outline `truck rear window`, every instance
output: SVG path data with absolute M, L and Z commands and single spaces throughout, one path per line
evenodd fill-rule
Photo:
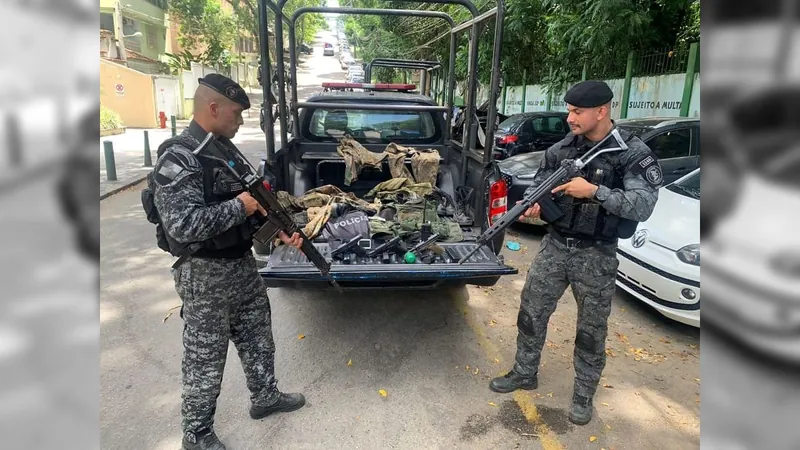
M 436 131 L 433 118 L 429 112 L 411 112 L 384 110 L 335 110 L 315 109 L 312 115 L 309 130 L 312 136 L 323 138 L 341 138 L 345 133 L 354 138 L 379 141 L 390 140 L 395 141 L 429 139 L 435 135 Z

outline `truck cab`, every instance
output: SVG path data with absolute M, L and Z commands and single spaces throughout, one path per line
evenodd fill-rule
M 434 189 L 440 198 L 451 198 L 453 205 L 449 209 L 445 199 L 433 219 L 458 223 L 462 238 L 456 241 L 436 242 L 441 251 L 432 260 L 408 262 L 396 251 L 381 252 L 373 256 L 365 255 L 395 236 L 373 235 L 372 231 L 358 243 L 360 248 L 334 258 L 330 240 L 318 235 L 312 242 L 328 260 L 332 260 L 331 273 L 344 289 L 387 287 L 392 288 L 430 288 L 470 284 L 486 286 L 494 285 L 500 276 L 517 273 L 517 269 L 505 265 L 500 254 L 504 238 L 502 234 L 490 245 L 482 248 L 464 264 L 459 265 L 458 260 L 474 248 L 477 236 L 495 219 L 507 210 L 505 183 L 493 163 L 487 170 L 477 158 L 469 159 L 468 181 L 465 186 L 459 183 L 462 160 L 458 143 L 449 140 L 444 107 L 434 110 L 438 105 L 431 97 L 410 92 L 413 85 L 388 85 L 327 83 L 322 92 L 307 99 L 299 112 L 299 120 L 294 133 L 276 153 L 274 163 L 262 160 L 258 170 L 274 190 L 284 191 L 296 199 L 316 188 L 331 186 L 361 199 L 383 182 L 393 179 L 387 157 L 377 165 L 359 168 L 356 181 L 346 183 L 348 160 L 336 149 L 349 137 L 372 154 L 380 155 L 392 144 L 438 153 L 439 160 Z M 298 249 L 280 245 L 276 247 L 255 246 L 261 276 L 269 287 L 324 285 L 328 282 Z M 421 239 L 417 234 L 410 234 L 406 243 L 410 248 Z M 403 163 L 411 174 L 414 170 L 411 157 L 405 157 Z M 431 216 L 426 212 L 422 214 L 426 220 Z M 302 221 L 302 212 L 296 215 Z M 341 105 L 341 109 L 329 105 Z

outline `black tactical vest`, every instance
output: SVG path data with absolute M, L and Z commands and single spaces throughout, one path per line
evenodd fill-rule
M 181 243 L 169 236 L 162 224 L 154 203 L 154 182 L 153 175 L 159 166 L 158 162 L 147 178 L 147 188 L 142 191 L 142 202 L 148 221 L 156 225 L 156 233 L 158 245 L 161 249 L 179 257 L 189 254 L 197 257 L 218 258 L 241 258 L 251 249 L 253 234 L 259 225 L 252 215 L 242 224 L 235 226 L 216 236 L 201 242 Z M 205 206 L 212 206 L 232 199 L 245 190 L 239 181 L 232 177 L 221 162 L 201 155 L 196 155 L 198 160 L 203 169 L 203 189 Z M 198 144 L 188 136 L 178 135 L 163 142 L 159 147 L 157 153 L 159 159 L 170 146 L 177 144 L 193 150 Z
M 612 242 L 616 242 L 618 238 L 629 238 L 636 230 L 637 222 L 613 215 L 601 206 L 600 202 L 595 199 L 579 199 L 566 195 L 562 195 L 553 199 L 564 215 L 551 224 L 555 231 L 563 236 Z M 605 186 L 611 189 L 623 189 L 624 168 L 619 161 L 623 152 L 611 152 L 596 157 L 589 164 L 583 168 L 583 177 L 592 184 Z M 566 158 L 573 159 L 582 156 L 591 146 L 584 144 L 580 145 L 580 139 L 576 136 L 571 141 L 567 141 L 562 144 L 561 153 L 566 154 Z M 626 138 L 624 133 L 622 135 L 626 142 L 634 138 L 632 134 Z M 615 142 L 611 142 L 606 147 L 615 146 Z

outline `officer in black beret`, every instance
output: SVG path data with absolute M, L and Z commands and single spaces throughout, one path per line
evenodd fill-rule
M 235 146 L 231 141 L 243 123 L 242 111 L 250 107 L 248 96 L 239 84 L 222 75 L 212 74 L 200 79 L 194 98 L 194 117 L 186 130 L 162 144 L 158 150 L 158 160 L 148 180 L 148 191 L 153 195 L 142 195 L 149 221 L 156 212 L 158 246 L 179 258 L 172 271 L 177 291 L 183 302 L 180 316 L 184 319 L 182 372 L 183 376 L 182 412 L 183 450 L 225 450 L 213 429 L 214 415 L 222 381 L 229 341 L 233 342 L 238 352 L 251 396 L 250 416 L 257 420 L 274 413 L 293 411 L 305 404 L 303 395 L 282 393 L 278 390 L 274 366 L 274 350 L 269 299 L 251 250 L 253 234 L 260 224 L 253 219 L 255 211 L 267 214 L 238 180 L 232 177 L 222 161 L 192 152 L 210 131 L 219 137 L 212 145 Z M 278 236 L 285 244 L 299 247 L 303 242 L 297 233 L 290 237 L 281 231 Z
M 566 288 L 570 285 L 578 307 L 577 328 L 574 352 L 575 381 L 572 402 L 568 417 L 574 424 L 585 425 L 591 420 L 593 399 L 606 362 L 605 347 L 607 328 L 618 265 L 616 250 L 618 238 L 629 238 L 636 229 L 637 223 L 648 219 L 653 211 L 663 179 L 658 159 L 639 138 L 624 130 L 617 130 L 628 145 L 628 150 L 603 154 L 592 160 L 580 175 L 553 190 L 554 200 L 562 215 L 542 218 L 548 225 L 548 233 L 542 240 L 540 249 L 530 269 L 522 292 L 518 323 L 517 351 L 515 365 L 507 375 L 493 379 L 489 388 L 496 392 L 506 393 L 521 389 L 536 389 L 538 385 L 538 370 L 549 319 Z M 611 117 L 612 90 L 603 81 L 584 81 L 573 86 L 564 97 L 569 113 L 567 119 L 571 132 L 560 142 L 547 149 L 530 189 L 534 190 L 561 166 L 562 161 L 580 156 L 608 135 L 616 127 Z M 535 218 L 540 216 L 541 209 L 538 203 L 524 213 L 524 217 Z M 617 147 L 617 143 L 612 138 L 604 147 Z

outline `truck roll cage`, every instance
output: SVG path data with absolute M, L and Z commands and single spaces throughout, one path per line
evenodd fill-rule
M 492 149 L 490 145 L 485 146 L 482 157 L 474 152 L 478 124 L 475 120 L 477 96 L 478 25 L 495 17 L 494 50 L 491 62 L 491 77 L 489 93 L 489 108 L 487 117 L 486 136 L 493 136 L 497 114 L 496 105 L 499 92 L 499 67 L 504 28 L 505 0 L 496 0 L 497 7 L 480 14 L 472 0 L 399 0 L 427 4 L 450 4 L 463 6 L 471 13 L 472 19 L 456 25 L 454 19 L 448 14 L 440 11 L 327 7 L 309 7 L 297 9 L 291 17 L 287 17 L 283 12 L 288 0 L 258 0 L 259 11 L 260 47 L 262 63 L 262 80 L 271 80 L 267 34 L 268 8 L 276 15 L 274 31 L 277 60 L 277 73 L 279 96 L 279 118 L 282 147 L 288 142 L 287 113 L 292 113 L 294 125 L 294 136 L 299 136 L 299 108 L 311 106 L 319 108 L 344 107 L 352 108 L 356 105 L 319 102 L 300 102 L 297 97 L 295 24 L 298 18 L 307 13 L 329 13 L 390 16 L 412 16 L 444 19 L 450 26 L 450 30 L 425 45 L 450 35 L 450 47 L 449 70 L 445 92 L 448 123 L 446 127 L 448 141 L 452 116 L 455 85 L 454 67 L 456 50 L 456 36 L 469 28 L 468 89 L 466 103 L 465 133 L 461 149 L 461 183 L 465 184 L 467 177 L 467 158 L 471 158 L 488 166 L 491 162 Z M 287 112 L 285 69 L 283 55 L 284 51 L 283 28 L 284 22 L 289 28 L 290 53 L 291 87 L 291 111 Z M 275 156 L 272 115 L 268 112 L 265 116 L 266 159 L 267 165 L 274 165 Z M 269 97 L 269 84 L 263 84 L 265 110 L 269 112 L 273 109 Z M 440 110 L 446 107 L 420 107 L 415 110 Z M 433 67 L 424 67 L 425 81 Z

